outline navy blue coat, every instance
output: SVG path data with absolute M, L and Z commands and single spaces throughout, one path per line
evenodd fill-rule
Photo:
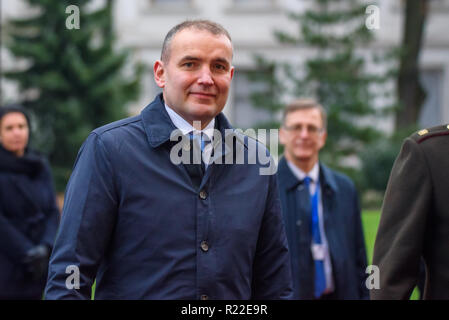
M 164 107 L 160 94 L 140 115 L 109 124 L 92 132 L 81 148 L 67 188 L 61 223 L 51 259 L 46 294 L 46 299 L 90 299 L 91 287 L 96 278 L 95 299 L 274 299 L 289 298 L 292 293 L 290 263 L 275 175 L 259 175 L 260 164 L 210 164 L 198 188 L 194 186 L 183 164 L 173 164 L 170 160 L 170 151 L 173 145 L 169 138 L 175 128 Z M 70 264 L 80 269 L 80 289 L 67 289 L 66 284 L 66 269 Z M 216 118 L 217 127 L 222 131 L 230 126 L 221 113 Z
M 369 295 L 365 282 L 366 276 L 366 252 L 357 193 L 355 187 L 349 178 L 330 169 L 324 165 L 320 163 L 320 177 L 322 194 L 324 227 L 330 252 L 335 288 L 335 298 L 340 299 L 368 299 Z M 308 192 L 303 185 L 294 175 L 288 166 L 286 159 L 282 157 L 279 163 L 278 170 L 279 188 L 283 214 L 291 256 L 294 295 L 294 299 L 314 299 L 314 264 L 311 252 L 310 209 L 310 202 L 299 200 L 303 192 Z
M 0 167 L 0 298 L 29 299 L 41 299 L 45 283 L 45 276 L 40 283 L 32 281 L 25 274 L 23 262 L 28 250 L 39 244 L 43 244 L 51 248 L 55 239 L 59 217 L 59 211 L 57 207 L 49 165 L 41 158 L 39 168 L 34 175 L 10 171 Z M 1 149 L 2 156 L 8 151 Z

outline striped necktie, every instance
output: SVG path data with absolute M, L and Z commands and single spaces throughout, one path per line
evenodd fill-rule
M 205 162 L 204 159 L 203 153 L 206 146 L 211 142 L 208 136 L 204 133 L 198 134 L 194 134 L 193 130 L 192 132 L 189 133 L 189 137 L 195 146 L 191 152 L 193 152 L 193 163 L 196 164 L 201 164 L 201 166 L 203 173 L 204 173 L 207 167 Z M 198 152 L 200 149 L 201 153 L 199 155 Z

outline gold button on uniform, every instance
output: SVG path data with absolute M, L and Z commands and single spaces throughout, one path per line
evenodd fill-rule
M 208 296 L 203 294 L 202 296 L 201 294 L 201 300 L 208 300 L 209 297 Z
M 205 240 L 201 242 L 201 249 L 205 252 L 207 252 L 209 250 L 209 246 L 207 240 L 206 242 Z
M 428 130 L 427 129 L 423 129 L 423 130 L 418 131 L 418 133 L 420 136 L 424 135 L 428 133 Z

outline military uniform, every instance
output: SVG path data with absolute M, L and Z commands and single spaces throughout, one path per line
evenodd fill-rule
M 423 257 L 426 267 L 426 285 L 423 299 L 449 299 L 449 124 L 428 129 L 421 130 L 406 139 L 392 169 L 383 204 L 381 218 L 374 249 L 373 264 L 379 266 L 380 284 L 380 289 L 372 289 L 370 293 L 372 299 L 408 299 L 417 282 L 419 274 L 420 258 Z

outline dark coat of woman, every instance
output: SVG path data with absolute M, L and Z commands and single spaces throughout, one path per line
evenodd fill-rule
M 0 145 L 0 299 L 40 299 L 46 282 L 48 259 L 55 237 L 58 225 L 59 215 L 49 167 L 45 160 L 36 153 L 29 150 L 21 157 L 17 157 Z

